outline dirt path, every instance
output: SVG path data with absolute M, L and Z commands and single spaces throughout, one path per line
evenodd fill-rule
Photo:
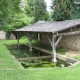
M 80 56 L 80 51 L 76 52 L 78 51 L 68 51 L 68 53 L 67 51 L 65 55 L 69 57 Z

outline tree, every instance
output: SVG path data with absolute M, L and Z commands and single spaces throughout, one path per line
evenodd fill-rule
M 73 16 L 73 19 L 79 19 L 80 17 L 80 0 L 74 0 L 75 10 L 75 12 Z
M 52 0 L 52 7 L 53 13 L 52 14 L 52 18 L 57 21 L 60 21 L 68 19 L 72 19 L 72 18 L 74 11 L 74 0 Z
M 27 26 L 32 22 L 33 18 L 29 17 L 23 12 L 22 13 L 18 13 L 14 14 L 12 18 L 8 20 L 6 26 L 3 27 L 5 28 L 3 28 L 7 33 L 12 31 L 13 30 Z
M 34 0 L 34 20 L 35 22 L 39 20 L 48 20 L 48 16 L 49 18 L 48 13 L 46 9 L 47 5 L 46 7 L 46 2 L 43 0 Z
M 3 19 L 2 22 L 5 22 L 5 24 L 3 23 L 1 25 L 0 29 L 2 29 L 5 30 L 6 32 L 9 32 L 13 30 L 26 26 L 30 24 L 33 18 L 31 18 L 26 15 L 26 13 L 25 13 L 25 8 L 26 6 L 25 5 L 26 5 L 26 1 L 25 0 L 20 0 L 20 2 L 17 2 L 17 3 L 15 2 L 14 5 L 18 4 L 19 7 L 16 6 L 10 5 L 10 7 L 12 7 L 12 8 L 10 8 L 10 11 L 8 13 L 6 12 L 8 15 L 5 15 L 5 13 L 2 11 L 4 13 L 3 16 L 2 15 L 0 16 Z M 9 7 L 6 7 L 6 10 L 5 11 L 7 11 L 9 9 Z M 5 19 L 4 16 L 7 18 Z M 13 9 L 12 11 L 11 9 Z M 5 6 L 4 7 L 5 7 Z M 3 18 L 2 17 L 3 17 Z M 3 24 L 4 24 L 4 25 Z
M 33 0 L 27 0 L 26 10 L 25 8 L 26 13 L 29 17 L 33 17 L 34 5 Z
M 19 6 L 20 0 L 0 0 L 0 27 L 2 24 L 6 24 L 6 22 L 10 17 L 12 13 L 20 11 L 19 10 Z

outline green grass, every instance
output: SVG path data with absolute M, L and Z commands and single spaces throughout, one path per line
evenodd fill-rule
M 66 68 L 55 68 L 57 67 L 53 68 L 45 68 L 37 69 L 39 68 L 35 69 L 31 68 L 33 69 L 24 69 L 17 60 L 13 57 L 12 58 L 12 54 L 11 56 L 9 50 L 8 51 L 4 44 L 17 44 L 17 41 L 15 40 L 10 40 L 6 41 L 8 40 L 2 40 L 4 41 L 0 41 L 0 80 L 80 80 L 80 64 L 77 65 L 72 67 Z M 27 44 L 27 41 L 25 40 L 21 40 L 20 43 L 24 43 L 26 42 Z
M 79 60 L 80 60 L 80 56 L 78 55 L 79 56 L 75 56 L 72 58 Z
M 0 44 L 0 69 L 11 69 L 12 68 L 13 69 L 22 68 L 17 60 L 15 60 L 15 59 L 10 53 L 4 45 Z

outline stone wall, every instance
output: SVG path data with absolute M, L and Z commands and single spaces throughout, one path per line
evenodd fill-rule
M 0 37 L 1 41 L 2 39 L 6 39 L 6 33 L 4 31 L 0 31 Z
M 0 40 L 2 40 L 7 39 L 7 36 L 6 32 L 2 31 L 0 31 Z M 11 39 L 16 39 L 16 37 L 12 32 L 11 34 L 7 34 L 10 36 L 8 38 Z
M 62 47 L 66 49 L 74 50 L 79 51 L 80 49 L 80 34 L 78 35 L 76 35 L 63 37 L 58 45 L 58 47 Z
M 16 37 L 12 32 L 10 35 L 10 39 L 14 39 L 12 40 L 16 39 Z
M 79 51 L 80 49 L 80 34 L 78 34 L 76 35 L 66 36 L 62 38 L 58 45 L 58 47 L 63 47 L 63 48 L 72 50 Z M 79 25 L 78 27 L 73 29 L 73 31 L 79 31 L 80 29 Z

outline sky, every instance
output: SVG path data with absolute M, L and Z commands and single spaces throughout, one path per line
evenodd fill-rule
M 47 10 L 50 11 L 50 7 L 49 7 L 51 4 L 51 0 L 45 0 L 45 1 L 47 4 Z

